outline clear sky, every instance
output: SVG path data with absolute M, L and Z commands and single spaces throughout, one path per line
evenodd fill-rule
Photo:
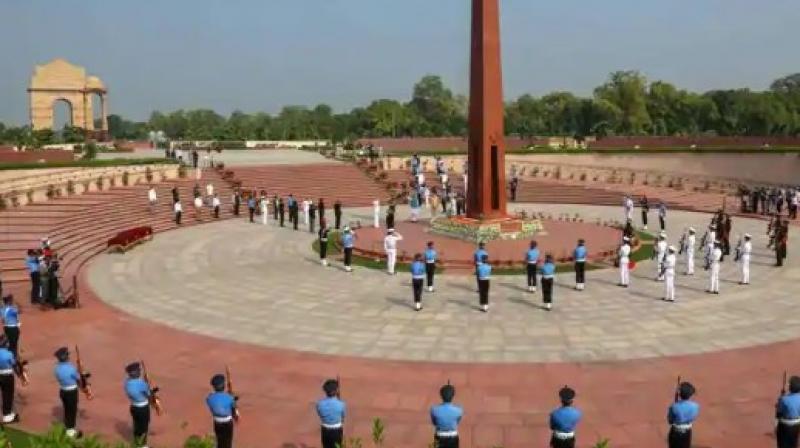
M 468 58 L 469 0 L 0 0 L 0 121 L 22 125 L 27 119 L 27 85 L 34 66 L 62 56 L 101 77 L 110 89 L 110 111 L 134 119 L 145 119 L 152 110 L 209 107 L 226 114 L 233 110 L 277 112 L 282 105 L 327 103 L 340 111 L 380 98 L 409 99 L 413 83 L 426 74 L 440 74 L 455 91 L 466 94 Z M 615 69 L 639 69 L 651 79 L 664 79 L 691 90 L 740 87 L 766 88 L 774 78 L 800 71 L 800 5 L 794 0 L 501 0 L 506 98 L 565 89 L 586 96 Z

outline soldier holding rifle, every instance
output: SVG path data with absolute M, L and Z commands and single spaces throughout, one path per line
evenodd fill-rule
M 343 423 L 346 412 L 346 405 L 340 398 L 339 379 L 327 379 L 323 385 L 325 397 L 317 402 L 316 408 L 321 424 L 321 438 L 322 448 L 337 448 L 341 446 L 343 442 Z
M 21 362 L 18 361 L 8 347 L 8 340 L 4 335 L 0 335 L 0 392 L 2 392 L 2 418 L 0 421 L 4 424 L 19 422 L 19 416 L 14 411 L 15 374 L 21 379 L 23 385 L 27 385 L 27 376 Z
M 691 448 L 692 432 L 693 424 L 698 417 L 700 406 L 690 398 L 697 392 L 690 382 L 682 382 L 678 376 L 678 385 L 675 392 L 675 399 L 673 404 L 669 407 L 667 418 L 670 427 L 668 439 L 668 448 Z
M 76 429 L 76 424 L 78 412 L 79 394 L 79 390 L 83 390 L 87 397 L 91 397 L 88 387 L 87 379 L 89 374 L 82 371 L 81 367 L 77 367 L 70 362 L 69 358 L 70 354 L 67 347 L 61 347 L 54 354 L 57 360 L 54 373 L 60 389 L 59 394 L 62 403 L 64 416 L 63 421 L 66 435 L 71 438 L 77 438 L 81 437 L 82 433 Z M 79 355 L 77 355 L 79 364 Z
M 158 416 L 162 413 L 161 403 L 157 396 L 158 388 L 151 385 L 143 363 L 139 362 L 135 362 L 128 365 L 126 369 L 128 377 L 125 382 L 124 386 L 126 394 L 130 402 L 130 412 L 133 423 L 133 435 L 136 446 L 142 448 L 147 448 L 147 439 L 150 421 L 150 409 L 151 405 L 156 411 Z
M 222 374 L 214 375 L 211 380 L 211 385 L 214 391 L 209 394 L 206 400 L 207 405 L 212 415 L 217 448 L 231 448 L 233 445 L 234 422 L 238 420 L 239 416 L 236 404 L 238 398 L 233 394 L 231 381 L 229 371 L 226 369 L 227 376 Z
M 776 418 L 777 422 L 776 431 L 776 444 L 777 448 L 797 448 L 800 434 L 800 377 L 796 376 L 792 376 L 789 380 L 789 394 L 786 393 L 786 372 L 784 372 L 780 394 L 776 406 Z

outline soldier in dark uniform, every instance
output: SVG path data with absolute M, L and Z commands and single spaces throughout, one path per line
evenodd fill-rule
M 309 201 L 309 209 L 308 213 L 309 225 L 309 232 L 313 234 L 315 231 L 316 208 L 316 205 L 312 202 L 314 201 Z
M 146 448 L 150 421 L 150 401 L 153 394 L 157 390 L 151 390 L 150 386 L 141 377 L 141 363 L 135 362 L 126 366 L 126 372 L 128 376 L 124 383 L 125 392 L 130 403 L 129 407 L 133 425 L 133 433 L 134 441 L 137 447 Z
M 212 416 L 217 448 L 232 448 L 233 444 L 234 422 L 237 417 L 236 397 L 225 391 L 226 383 L 225 375 L 218 374 L 213 376 L 210 383 L 214 391 L 207 396 L 206 403 Z
M 13 354 L 8 348 L 8 340 L 4 335 L 0 335 L 0 391 L 2 394 L 2 417 L 0 421 L 3 424 L 14 423 L 19 421 L 19 416 L 14 411 L 15 372 L 19 375 L 22 370 Z
M 234 199 L 233 203 L 234 213 L 235 216 L 239 216 L 241 203 L 241 193 L 239 189 L 237 188 L 234 192 Z
M 320 420 L 321 430 L 321 440 L 322 448 L 336 448 L 340 447 L 343 441 L 343 425 L 346 412 L 346 404 L 339 398 L 339 384 L 338 380 L 330 379 L 323 384 L 323 390 L 326 396 L 317 402 L 316 406 L 316 410 Z
M 79 389 L 85 385 L 87 376 L 81 374 L 75 366 L 69 360 L 69 350 L 65 347 L 61 347 L 53 354 L 57 358 L 57 362 L 54 372 L 55 376 L 60 388 L 59 395 L 62 403 L 64 414 L 63 421 L 66 435 L 71 438 L 77 438 L 81 436 L 81 432 L 76 429 L 77 418 L 78 414 L 79 393 Z
M 323 198 L 319 198 L 317 205 L 317 213 L 321 224 L 325 217 L 326 206 Z
M 318 233 L 319 243 L 319 250 L 321 265 L 325 266 L 329 265 L 326 258 L 328 245 L 328 240 L 329 230 L 326 223 L 325 219 L 320 219 L 320 228 Z
M 778 221 L 776 233 L 776 255 L 777 261 L 776 265 L 779 267 L 783 266 L 784 261 L 787 255 L 788 233 L 788 221 L 783 221 L 778 217 Z
M 341 202 L 337 199 L 334 204 L 335 225 L 335 229 L 338 230 L 340 229 L 341 225 L 342 210 L 342 206 Z
M 386 217 L 386 229 L 390 229 L 394 228 L 395 220 L 395 204 L 394 206 L 393 204 L 388 206 Z
M 517 191 L 519 182 L 517 177 L 515 175 L 511 180 L 509 185 L 511 200 L 511 202 L 516 202 Z
M 13 353 L 15 357 L 18 357 L 18 347 L 20 335 L 20 324 L 18 307 L 14 303 L 14 296 L 10 294 L 2 298 L 3 304 L 1 312 L 2 312 L 2 320 L 4 328 L 4 333 L 8 340 L 9 344 L 9 350 Z
M 555 448 L 574 448 L 576 444 L 575 430 L 582 417 L 582 412 L 572 405 L 576 394 L 574 390 L 566 386 L 559 391 L 559 395 L 561 406 L 550 413 L 549 424 L 552 433 L 550 443 L 550 447 Z
M 670 428 L 668 438 L 668 444 L 669 448 L 691 448 L 692 444 L 692 431 L 693 425 L 699 414 L 699 405 L 690 398 L 695 394 L 695 387 L 690 383 L 686 382 L 682 382 L 679 386 L 676 392 L 676 400 L 669 408 L 667 417 Z
M 279 199 L 277 195 L 274 195 L 273 198 L 272 202 L 273 206 L 273 220 L 278 221 L 278 213 Z
M 640 203 L 641 213 L 642 225 L 644 230 L 648 229 L 649 204 L 649 203 L 646 195 L 641 198 Z
M 277 198 L 278 204 L 277 208 L 279 215 L 279 222 L 281 227 L 284 227 L 285 215 L 285 206 L 284 202 L 282 198 Z

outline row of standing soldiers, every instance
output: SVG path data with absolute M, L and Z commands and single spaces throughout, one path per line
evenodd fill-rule
M 244 192 L 237 188 L 233 194 L 233 212 L 235 216 L 239 216 L 241 207 L 244 202 L 248 208 L 250 222 L 255 222 L 255 215 L 261 215 L 265 221 L 271 208 L 272 219 L 278 222 L 283 228 L 288 212 L 289 221 L 294 230 L 298 230 L 301 207 L 310 232 L 314 233 L 317 219 L 321 222 L 325 221 L 327 207 L 324 199 L 320 197 L 316 203 L 310 200 L 299 202 L 291 193 L 285 198 L 273 194 L 272 199 L 268 199 L 265 189 L 259 192 L 255 190 Z M 335 228 L 340 230 L 342 219 L 342 201 L 336 200 L 333 206 Z

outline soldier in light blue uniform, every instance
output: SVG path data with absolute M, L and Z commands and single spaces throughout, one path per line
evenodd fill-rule
M 556 267 L 552 255 L 546 254 L 545 261 L 541 269 L 543 300 L 545 308 L 548 311 L 552 309 L 554 277 L 555 279 Z
M 8 295 L 3 298 L 3 306 L 1 311 L 4 328 L 4 333 L 8 340 L 9 344 L 9 348 L 16 358 L 18 355 L 18 347 L 20 335 L 20 330 L 19 311 L 17 307 L 14 303 L 14 299 L 13 295 Z
M 776 432 L 776 438 L 777 448 L 797 448 L 800 434 L 800 377 L 796 376 L 792 376 L 789 380 L 789 394 L 781 394 L 776 405 L 776 417 L 777 421 Z
M 561 403 L 560 407 L 551 412 L 549 420 L 549 426 L 552 432 L 550 443 L 551 448 L 574 448 L 576 444 L 575 430 L 582 417 L 582 412 L 573 406 L 573 402 L 576 394 L 574 390 L 566 386 L 559 391 L 559 396 Z
M 225 376 L 221 374 L 213 375 L 210 383 L 214 391 L 207 396 L 206 403 L 212 416 L 217 448 L 233 448 L 234 420 L 236 416 L 236 404 L 237 398 L 225 391 L 226 381 Z
M 479 288 L 479 299 L 481 311 L 488 312 L 489 308 L 489 295 L 490 283 L 492 268 L 488 261 L 488 255 L 483 255 L 480 263 L 477 268 L 477 273 Z
M 352 272 L 352 254 L 354 245 L 355 237 L 355 233 L 347 226 L 345 226 L 343 233 L 341 237 L 341 242 L 343 247 L 344 253 L 344 260 L 345 270 L 348 272 Z
M 575 263 L 576 284 L 575 289 L 581 291 L 585 289 L 585 269 L 588 251 L 585 245 L 585 240 L 579 238 L 577 246 L 574 251 L 573 256 Z
M 19 416 L 14 411 L 15 373 L 20 371 L 15 357 L 12 352 L 8 349 L 8 340 L 4 335 L 0 335 L 0 393 L 2 393 L 2 417 L 1 422 L 4 424 L 19 422 Z
M 696 391 L 693 385 L 688 382 L 682 382 L 678 388 L 676 400 L 669 408 L 667 418 L 670 427 L 668 439 L 668 448 L 691 448 L 692 432 L 693 424 L 698 417 L 700 408 L 698 404 L 690 399 Z
M 448 384 L 440 388 L 440 395 L 443 401 L 441 404 L 433 406 L 430 411 L 431 419 L 434 429 L 434 442 L 438 448 L 459 448 L 459 443 L 458 426 L 463 416 L 463 409 L 459 406 L 452 403 L 455 395 L 455 389 L 452 385 Z
M 475 290 L 480 292 L 479 282 L 477 281 L 478 271 L 478 267 L 481 263 L 484 256 L 488 256 L 488 252 L 486 251 L 484 242 L 479 242 L 478 247 L 475 251 L 473 255 L 473 260 L 475 268 L 476 283 L 479 287 Z
M 537 242 L 531 240 L 529 248 L 525 255 L 525 259 L 527 268 L 527 280 L 528 292 L 535 293 L 537 289 L 537 267 L 540 254 Z
M 438 256 L 437 252 L 434 248 L 434 244 L 432 240 L 427 243 L 427 247 L 424 253 L 425 263 L 425 268 L 427 280 L 427 286 L 428 292 L 434 292 L 434 278 L 436 269 L 436 265 Z
M 425 270 L 426 268 L 421 254 L 415 254 L 414 259 L 410 267 L 412 278 L 412 284 L 414 303 L 415 310 L 419 312 L 422 308 L 421 301 L 423 290 L 423 284 L 425 277 Z
M 343 425 L 346 412 L 346 404 L 339 397 L 339 381 L 332 379 L 328 379 L 323 385 L 323 390 L 325 393 L 325 397 L 317 402 L 316 408 L 321 424 L 321 436 L 322 448 L 336 448 L 340 447 L 343 441 Z
M 147 441 L 150 419 L 150 398 L 155 391 L 152 391 L 147 383 L 141 377 L 141 365 L 137 361 L 126 366 L 126 372 L 128 376 L 124 383 L 124 389 L 127 397 L 130 403 L 130 412 L 133 424 L 133 437 L 135 445 L 141 448 L 147 448 Z
M 58 359 L 54 370 L 54 374 L 60 388 L 59 395 L 62 403 L 64 415 L 63 419 L 63 423 L 66 429 L 65 434 L 71 438 L 77 438 L 81 436 L 81 432 L 76 429 L 76 422 L 78 413 L 79 393 L 79 389 L 80 385 L 83 380 L 77 368 L 69 360 L 69 350 L 65 347 L 61 347 L 53 355 Z

